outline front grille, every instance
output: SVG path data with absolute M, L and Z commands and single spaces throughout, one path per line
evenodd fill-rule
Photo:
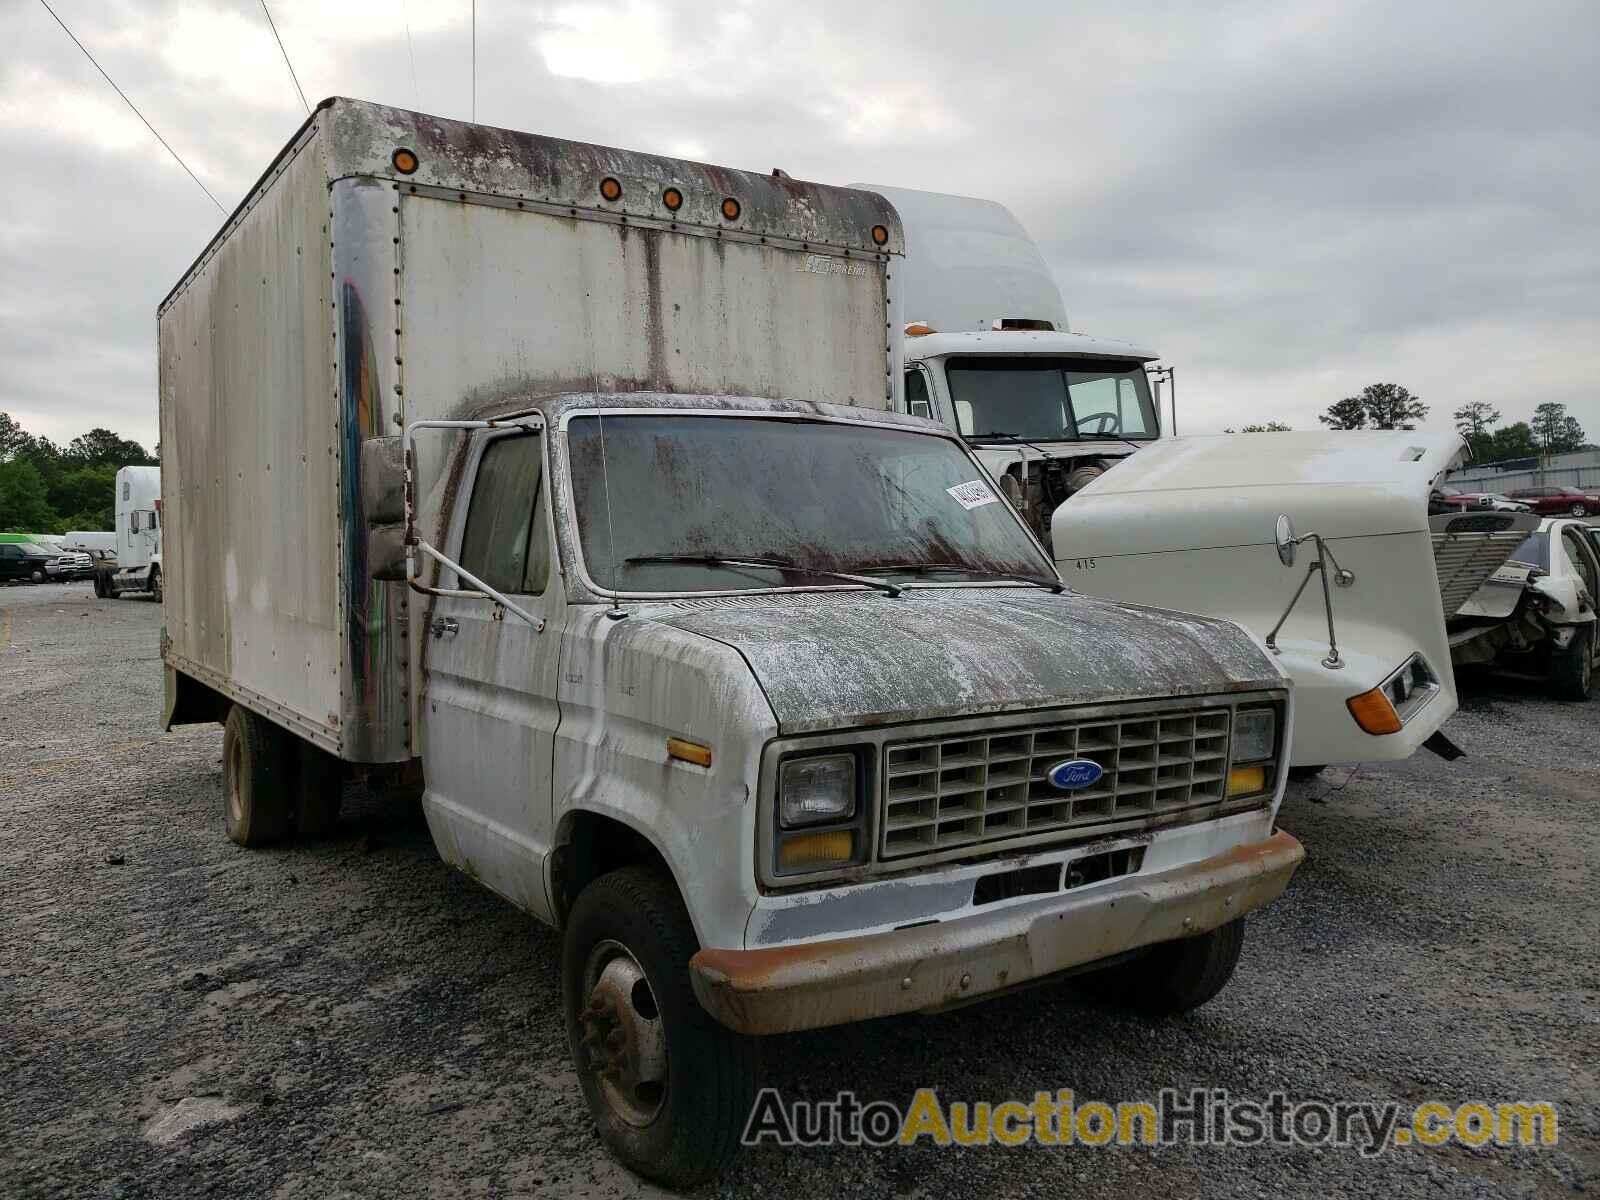
M 1096 718 L 888 743 L 885 747 L 880 856 L 889 859 L 1106 825 L 1149 824 L 1224 800 L 1231 714 L 1229 708 L 1209 707 Z M 1052 765 L 1074 758 L 1093 759 L 1105 773 L 1093 785 L 1070 791 L 1058 789 L 1046 778 Z

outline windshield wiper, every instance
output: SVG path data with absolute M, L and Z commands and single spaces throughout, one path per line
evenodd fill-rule
M 1060 594 L 1066 590 L 1065 585 L 1055 578 L 1006 572 L 999 572 L 960 563 L 939 563 L 907 562 L 875 565 L 864 570 L 920 574 L 938 571 L 958 571 L 983 577 L 1028 584 L 1049 590 L 1054 594 Z
M 1122 435 L 1107 432 L 1085 433 L 1079 432 L 1074 440 L 1113 440 L 1121 442 L 1135 450 L 1141 449 L 1142 445 Z M 1146 438 L 1145 445 L 1157 439 Z
M 899 597 L 904 589 L 885 581 L 858 575 L 800 564 L 790 560 L 771 558 L 748 558 L 693 554 L 655 554 L 632 556 L 623 560 L 625 564 L 648 563 L 669 563 L 773 569 L 839 579 L 859 584 L 883 592 L 891 597 Z
M 963 435 L 965 439 L 971 441 L 1002 440 L 1015 444 L 1022 445 L 1034 450 L 1044 458 L 1049 459 L 1054 457 L 1050 452 L 1030 441 L 1024 439 L 1013 433 L 1002 431 L 992 431 L 984 433 Z

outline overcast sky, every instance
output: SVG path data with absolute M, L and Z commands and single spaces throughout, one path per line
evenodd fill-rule
M 1600 441 L 1600 2 L 1211 3 L 812 3 L 478 2 L 477 118 L 486 123 L 835 183 L 861 179 L 996 198 L 1022 218 L 1054 268 L 1076 330 L 1140 341 L 1177 367 L 1182 432 L 1276 418 L 1305 429 L 1328 404 L 1377 380 L 1405 384 L 1434 408 L 1427 424 L 1448 429 L 1450 410 L 1480 399 L 1521 420 L 1542 400 L 1562 401 Z M 61 442 L 97 424 L 152 445 L 156 436 L 155 306 L 222 222 L 220 213 L 125 107 L 36 0 L 1 0 L 0 145 L 7 185 L 0 193 L 0 409 Z M 50 0 L 57 11 L 223 204 L 230 209 L 305 115 L 257 0 Z M 268 0 L 309 100 L 341 93 L 465 119 L 472 110 L 470 0 Z

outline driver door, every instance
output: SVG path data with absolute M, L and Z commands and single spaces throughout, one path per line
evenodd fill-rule
M 465 510 L 452 520 L 447 552 L 453 561 L 537 618 L 534 625 L 487 598 L 436 596 L 424 632 L 424 684 L 420 736 L 425 775 L 424 810 L 442 857 L 512 902 L 549 921 L 553 913 L 544 886 L 545 860 L 551 848 L 553 739 L 559 719 L 557 695 L 559 653 L 565 608 L 551 523 L 545 437 L 540 431 L 480 431 L 470 446 Z M 441 587 L 472 588 L 445 568 Z

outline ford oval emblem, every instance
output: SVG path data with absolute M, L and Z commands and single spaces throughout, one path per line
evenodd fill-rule
M 1059 790 L 1075 790 L 1087 787 L 1097 782 L 1103 777 L 1104 771 L 1100 764 L 1092 760 L 1079 758 L 1060 762 L 1050 768 L 1047 775 L 1049 782 Z

